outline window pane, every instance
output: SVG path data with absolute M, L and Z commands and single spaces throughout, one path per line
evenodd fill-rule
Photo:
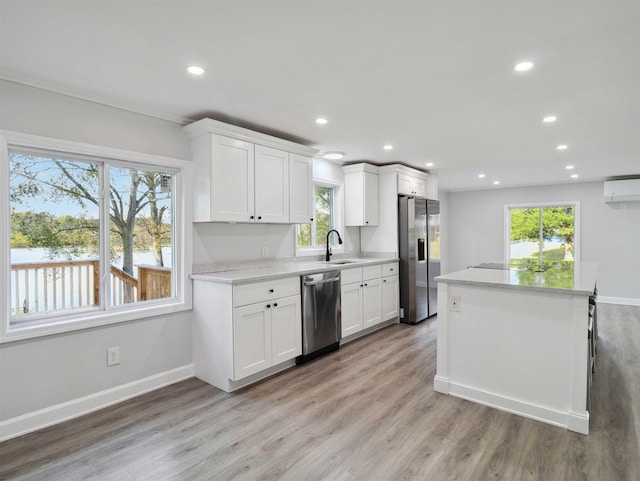
M 110 279 L 111 292 L 110 305 L 117 305 L 171 297 L 173 277 L 172 272 L 173 246 L 173 195 L 174 175 L 162 172 L 111 167 L 110 172 Z
M 575 211 L 574 206 L 567 206 L 516 208 L 510 209 L 510 222 L 511 226 L 510 239 L 510 260 L 531 260 L 537 263 L 541 261 L 565 261 L 574 262 Z
M 324 187 L 316 186 L 315 191 L 315 217 L 314 217 L 316 225 L 315 246 L 317 247 L 326 246 L 327 233 L 333 228 L 333 189 L 329 187 Z M 329 244 L 333 245 L 336 241 L 332 238 Z
M 51 156 L 10 150 L 10 198 L 11 320 L 12 324 L 30 320 L 34 315 L 59 311 L 100 307 L 99 274 L 99 192 L 100 170 L 97 164 Z
M 311 242 L 311 224 L 297 224 L 297 239 L 298 247 L 312 247 Z
M 542 208 L 543 236 L 543 245 L 542 256 L 543 260 L 556 261 L 573 261 L 574 241 L 574 209 L 570 206 L 562 206 L 558 207 L 548 207 Z
M 540 222 L 540 214 L 538 208 L 514 208 L 510 210 L 511 221 L 510 244 L 510 259 L 532 259 L 538 262 L 540 244 L 539 240 Z

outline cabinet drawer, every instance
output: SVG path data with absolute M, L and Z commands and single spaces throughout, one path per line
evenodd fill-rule
M 236 307 L 274 299 L 284 297 L 300 294 L 300 277 L 291 277 L 293 278 L 280 279 L 235 286 L 233 288 L 233 306 Z
M 372 266 L 367 266 L 362 268 L 363 272 L 362 280 L 366 280 L 380 278 L 382 272 L 381 265 L 376 265 Z
M 347 269 L 341 269 L 341 285 L 344 285 L 348 284 L 362 281 L 363 277 L 363 268 L 351 268 Z
M 384 264 L 382 266 L 382 277 L 390 276 L 399 274 L 399 266 L 397 262 L 392 263 Z

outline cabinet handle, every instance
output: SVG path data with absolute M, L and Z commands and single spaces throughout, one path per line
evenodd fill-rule
M 274 289 L 269 289 L 269 291 L 270 293 L 274 293 Z
M 363 283 L 362 285 L 361 283 L 360 287 L 364 287 Z
M 368 222 L 370 221 L 365 221 L 366 224 L 370 223 Z
M 395 269 L 391 268 L 390 267 L 390 271 L 393 271 Z
M 366 282 L 364 285 L 365 287 L 369 285 L 367 284 Z
M 274 307 L 278 307 L 276 306 L 279 304 L 275 303 L 273 305 Z
M 315 219 L 311 218 L 310 217 L 310 221 L 313 221 Z
M 267 303 L 266 308 L 271 308 L 271 306 L 272 305 L 268 304 Z
M 388 281 L 385 279 L 382 281 L 385 283 Z
M 254 218 L 253 214 L 251 217 L 250 215 L 250 219 L 253 220 Z
M 258 216 L 258 220 L 261 220 L 263 218 L 260 216 Z

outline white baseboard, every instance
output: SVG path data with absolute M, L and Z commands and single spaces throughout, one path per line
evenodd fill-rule
M 191 364 L 168 371 L 89 395 L 32 412 L 0 422 L 0 442 L 13 438 L 59 423 L 69 420 L 166 386 L 189 378 L 193 377 L 193 365 Z
M 471 401 L 504 411 L 574 431 L 583 434 L 588 434 L 589 424 L 589 412 L 579 413 L 561 411 L 547 407 L 528 403 L 507 397 L 460 384 L 449 382 L 449 394 L 453 396 Z
M 611 304 L 624 305 L 636 306 L 640 306 L 640 299 L 630 298 L 615 297 L 601 296 L 599 295 L 596 300 L 601 303 Z

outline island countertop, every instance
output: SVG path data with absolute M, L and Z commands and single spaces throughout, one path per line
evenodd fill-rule
M 459 271 L 435 277 L 434 281 L 453 284 L 462 284 L 492 287 L 529 290 L 544 290 L 553 292 L 586 295 L 592 295 L 595 289 L 598 264 L 594 262 L 557 262 L 545 264 L 544 268 L 539 271 L 533 267 L 525 266 L 506 268 L 492 268 L 472 267 Z

